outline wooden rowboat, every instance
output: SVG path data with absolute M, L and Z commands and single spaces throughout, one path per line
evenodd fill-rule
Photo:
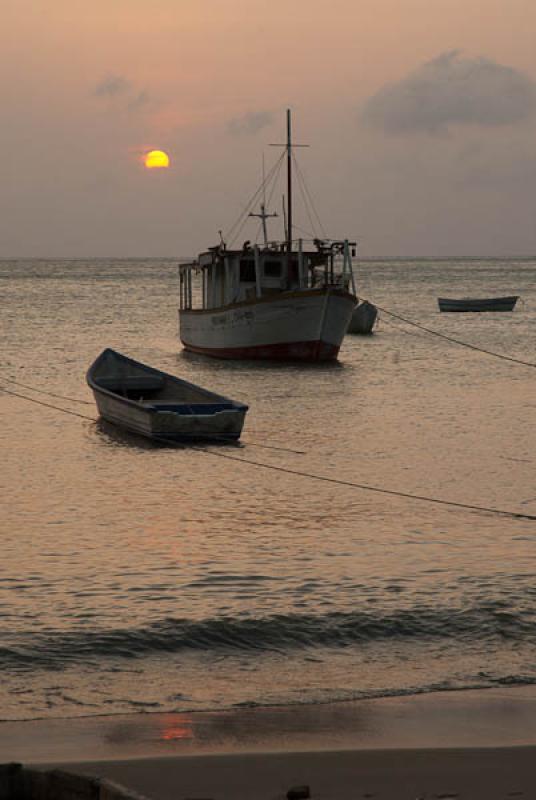
M 105 349 L 90 367 L 86 375 L 87 382 L 93 392 L 98 410 L 102 418 L 127 430 L 157 440 L 187 441 L 192 440 L 237 440 L 240 436 L 248 406 L 227 398 L 127 357 L 111 349 Z
M 505 296 L 507 297 L 485 298 L 478 299 L 472 298 L 464 298 L 456 299 L 438 298 L 439 310 L 443 312 L 508 312 L 513 310 L 519 297 L 517 296 Z

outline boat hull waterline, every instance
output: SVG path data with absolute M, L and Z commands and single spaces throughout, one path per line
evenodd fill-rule
M 103 419 L 128 431 L 154 440 L 186 442 L 191 441 L 236 441 L 241 434 L 248 406 L 207 390 L 107 349 L 96 360 L 87 372 L 87 382 L 93 392 L 99 414 Z
M 504 296 L 506 297 L 488 298 L 462 298 L 458 299 L 438 298 L 438 303 L 440 311 L 445 312 L 508 312 L 513 310 L 519 297 L 517 296 Z
M 336 359 L 356 302 L 355 296 L 343 290 L 322 288 L 303 291 L 293 291 L 235 304 L 222 309 L 182 310 L 180 317 L 180 335 L 182 343 L 186 350 L 225 359 L 263 359 L 321 361 Z

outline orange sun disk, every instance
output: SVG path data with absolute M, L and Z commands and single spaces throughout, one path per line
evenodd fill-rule
M 169 156 L 164 151 L 158 150 L 153 150 L 145 154 L 144 159 L 144 163 L 145 167 L 149 169 L 158 168 L 168 168 L 170 163 Z

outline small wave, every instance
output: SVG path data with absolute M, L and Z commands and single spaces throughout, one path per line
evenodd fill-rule
M 72 664 L 111 659 L 133 659 L 160 653 L 178 653 L 185 651 L 240 652 L 275 652 L 287 654 L 300 649 L 344 648 L 387 640 L 422 640 L 447 639 L 472 642 L 492 639 L 536 641 L 536 620 L 532 613 L 508 610 L 502 602 L 490 603 L 477 607 L 450 609 L 419 607 L 391 612 L 334 612 L 322 615 L 275 615 L 259 618 L 218 617 L 195 621 L 182 618 L 168 618 L 142 627 L 100 630 L 31 632 L 14 634 L 0 649 L 0 668 L 45 668 L 60 669 Z

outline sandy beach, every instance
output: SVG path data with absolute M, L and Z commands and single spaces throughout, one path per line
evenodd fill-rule
M 468 798 L 472 800 L 501 800 L 515 797 L 534 798 L 536 748 L 523 748 L 388 750 L 277 753 L 147 759 L 112 762 L 92 762 L 66 766 L 77 771 L 106 777 L 147 796 L 161 800 L 204 800 L 210 798 L 225 800 L 283 800 L 289 788 L 308 785 L 313 800 L 345 800 L 349 798 L 376 798 L 380 800 L 413 800 L 429 798 Z
M 3 723 L 0 727 L 0 748 L 3 762 L 11 760 L 105 777 L 156 800 L 217 798 L 233 800 L 284 798 L 291 787 L 309 785 L 312 798 L 374 797 L 389 800 L 456 797 L 489 800 L 494 798 L 533 797 L 536 780 L 536 692 L 530 687 L 511 689 L 456 692 L 299 708 L 246 709 L 215 713 L 183 714 L 154 714 Z

